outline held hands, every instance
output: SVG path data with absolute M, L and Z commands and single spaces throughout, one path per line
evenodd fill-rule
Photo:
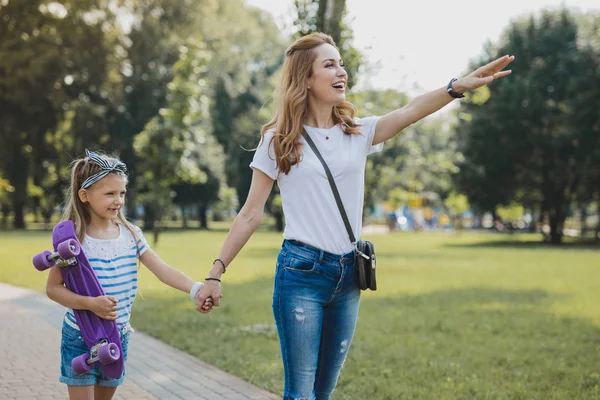
M 89 297 L 89 310 L 95 313 L 100 318 L 113 321 L 117 319 L 117 306 L 118 300 L 113 296 L 100 296 L 96 297 Z
M 494 80 L 508 75 L 513 71 L 509 70 L 502 71 L 504 68 L 514 60 L 514 56 L 510 56 L 506 55 L 495 60 L 483 66 L 472 72 L 472 73 L 453 82 L 452 87 L 456 92 L 462 93 L 467 91 L 476 89 L 492 82 Z
M 204 285 L 200 288 L 195 298 L 197 311 L 203 314 L 206 314 L 212 311 L 213 306 L 220 306 L 220 298 L 222 298 L 220 283 L 221 282 L 209 280 L 211 281 L 206 281 Z

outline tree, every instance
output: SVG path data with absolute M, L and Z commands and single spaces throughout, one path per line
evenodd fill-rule
M 134 146 L 136 138 L 167 103 L 168 85 L 173 79 L 173 66 L 179 60 L 180 52 L 179 46 L 188 37 L 197 5 L 188 1 L 146 0 L 136 0 L 128 3 L 121 11 L 133 20 L 129 33 L 122 35 L 120 42 L 115 51 L 119 64 L 119 80 L 115 85 L 115 95 L 107 112 L 108 129 L 111 134 L 111 146 L 119 152 L 131 171 L 128 195 L 128 217 L 136 218 L 137 202 L 138 176 L 135 172 L 139 170 L 138 159 L 148 157 L 142 153 L 136 153 Z
M 460 190 L 468 195 L 470 203 L 483 210 L 494 210 L 499 205 L 507 205 L 514 201 L 528 208 L 537 209 L 541 221 L 547 218 L 550 226 L 549 242 L 560 243 L 565 219 L 569 208 L 577 198 L 583 184 L 598 175 L 588 172 L 598 168 L 598 159 L 594 152 L 600 144 L 600 138 L 597 112 L 600 99 L 598 87 L 598 57 L 589 49 L 589 32 L 579 30 L 577 16 L 565 9 L 556 12 L 544 11 L 538 16 L 514 22 L 505 32 L 503 42 L 495 48 L 490 46 L 482 59 L 493 59 L 499 54 L 515 54 L 514 75 L 479 91 L 461 106 L 462 122 L 459 129 L 460 149 L 465 157 L 460 173 L 456 175 L 456 182 Z
M 275 77 L 282 63 L 282 58 L 285 48 L 285 41 L 270 15 L 262 10 L 246 8 L 242 1 L 236 0 L 224 2 L 217 2 L 206 0 L 197 21 L 209 49 L 214 56 L 211 61 L 207 81 L 211 83 L 211 105 L 210 112 L 214 136 L 222 147 L 225 154 L 225 171 L 228 185 L 236 190 L 239 206 L 244 205 L 250 186 L 252 171 L 249 166 L 253 156 L 252 150 L 257 146 L 260 138 L 260 125 L 268 121 L 273 105 L 268 101 L 275 88 Z
M 445 198 L 452 189 L 452 175 L 461 156 L 456 150 L 452 120 L 452 116 L 446 114 L 418 122 L 385 143 L 382 152 L 371 155 L 367 161 L 365 185 L 365 209 L 379 202 L 395 199 L 408 199 L 425 192 L 434 192 Z M 348 99 L 357 106 L 359 115 L 383 115 L 408 103 L 409 99 L 407 95 L 393 90 L 378 91 L 373 89 L 351 94 Z
M 28 181 L 34 174 L 38 183 L 44 180 L 45 169 L 39 167 L 41 160 L 53 163 L 57 149 L 52 148 L 47 140 L 64 116 L 64 112 L 71 112 L 73 124 L 83 123 L 88 132 L 94 132 L 97 119 L 93 118 L 101 97 L 100 89 L 105 79 L 105 66 L 107 54 L 103 30 L 112 18 L 103 1 L 86 0 L 54 2 L 37 0 L 31 1 L 16 0 L 2 3 L 0 10 L 0 69 L 0 168 L 14 189 L 10 196 L 13 210 L 15 214 L 14 228 L 25 228 L 24 211 L 28 198 Z M 92 118 L 78 118 L 83 112 L 91 112 Z
M 340 50 L 341 56 L 345 64 L 345 68 L 348 73 L 348 87 L 352 88 L 356 82 L 356 76 L 363 60 L 363 56 L 352 44 L 353 36 L 353 32 L 344 20 L 347 16 L 345 0 L 295 0 L 294 3 L 297 13 L 297 17 L 295 24 L 298 35 L 303 36 L 313 32 L 323 32 L 330 35 Z
M 208 118 L 208 98 L 204 93 L 208 62 L 210 55 L 201 39 L 196 37 L 179 46 L 179 60 L 173 67 L 174 79 L 168 84 L 167 107 L 161 108 L 158 115 L 150 120 L 142 133 L 136 137 L 135 149 L 138 154 L 143 154 L 138 163 L 139 169 L 139 184 L 144 207 L 144 226 L 147 230 L 154 229 L 156 242 L 158 238 L 158 230 L 155 222 L 160 221 L 177 193 L 173 192 L 172 187 L 188 183 L 192 185 L 206 183 L 208 175 L 200 163 L 205 146 L 212 145 L 211 151 L 215 148 L 215 143 L 207 142 L 208 134 L 203 127 Z

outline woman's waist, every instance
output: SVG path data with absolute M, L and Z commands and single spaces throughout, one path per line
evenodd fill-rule
M 286 251 L 320 263 L 339 265 L 339 263 L 346 264 L 352 263 L 355 257 L 355 251 L 353 250 L 340 254 L 336 254 L 319 248 L 304 242 L 294 239 L 285 239 L 281 247 Z

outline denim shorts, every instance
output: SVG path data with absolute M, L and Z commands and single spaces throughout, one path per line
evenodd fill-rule
M 78 356 L 89 351 L 81 335 L 80 331 L 63 322 L 61 348 L 61 374 L 58 381 L 71 386 L 88 386 L 97 384 L 101 386 L 112 387 L 117 387 L 123 383 L 125 376 L 125 370 L 120 378 L 114 379 L 106 377 L 99 369 L 97 362 L 92 370 L 85 374 L 77 375 L 71 367 L 72 360 Z M 127 361 L 128 351 L 128 346 L 131 332 L 128 329 L 125 334 L 121 334 L 121 338 L 124 360 Z

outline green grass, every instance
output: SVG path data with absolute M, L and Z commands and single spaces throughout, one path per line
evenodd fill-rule
M 356 335 L 336 391 L 334 399 L 600 399 L 600 250 L 578 246 L 564 246 L 557 248 L 535 243 L 540 236 L 505 237 L 489 234 L 445 234 L 398 233 L 373 237 L 378 250 L 379 286 L 378 292 L 364 292 Z M 277 233 L 257 232 L 224 277 L 222 306 L 207 316 L 197 314 L 191 301 L 183 294 L 161 284 L 146 270 L 142 269 L 140 280 L 141 297 L 137 297 L 132 319 L 134 327 L 275 393 L 281 393 L 283 377 L 276 332 L 271 311 L 272 280 L 276 255 L 282 238 Z M 197 279 L 203 279 L 221 244 L 226 232 L 173 231 L 162 234 L 156 249 L 165 260 Z M 46 274 L 35 271 L 29 262 L 33 253 L 50 246 L 49 232 L 1 232 L 0 237 L 0 257 L 5 261 L 0 273 L 0 281 L 43 291 Z

